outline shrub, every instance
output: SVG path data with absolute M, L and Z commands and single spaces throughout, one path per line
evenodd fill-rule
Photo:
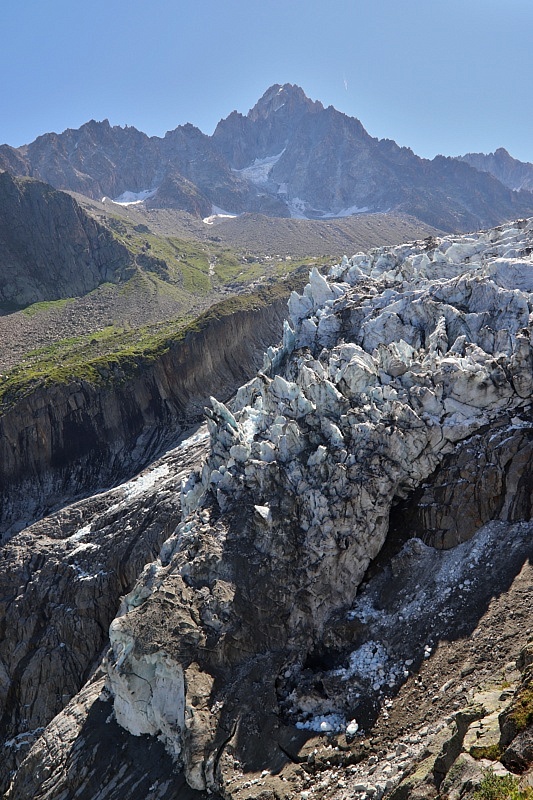
M 479 787 L 474 793 L 474 800 L 533 800 L 533 788 L 529 787 L 522 789 L 519 788 L 518 778 L 512 775 L 499 776 L 494 773 L 493 769 L 489 767 L 484 773 Z

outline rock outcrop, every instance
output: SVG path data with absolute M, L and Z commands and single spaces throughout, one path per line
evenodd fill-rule
M 265 348 L 279 340 L 286 311 L 287 288 L 281 287 L 217 304 L 197 320 L 181 339 L 170 340 L 158 358 L 141 358 L 116 369 L 116 374 L 105 374 L 97 385 L 86 380 L 40 387 L 29 391 L 5 409 L 0 418 L 0 529 L 6 537 L 67 500 L 116 483 L 133 474 L 158 455 L 199 418 L 211 393 L 225 400 L 256 370 Z
M 85 294 L 106 281 L 117 283 L 130 277 L 134 270 L 133 258 L 126 248 L 117 241 L 109 231 L 85 213 L 72 197 L 37 180 L 16 178 L 5 172 L 0 172 L 0 306 L 21 307 L 40 301 L 53 300 Z

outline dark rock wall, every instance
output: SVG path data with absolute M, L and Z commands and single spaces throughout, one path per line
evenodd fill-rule
M 20 307 L 36 302 L 76 296 L 89 292 L 105 281 L 117 282 L 130 276 L 133 270 L 133 261 L 127 249 L 113 238 L 111 233 L 86 214 L 70 196 L 36 180 L 13 177 L 4 171 L 0 176 L 0 304 L 9 304 Z
M 419 536 L 427 544 L 433 547 L 447 549 L 471 538 L 480 527 L 491 520 L 501 520 L 507 522 L 528 521 L 533 518 L 533 427 L 529 419 L 512 428 L 509 422 L 473 436 L 459 445 L 456 452 L 446 458 L 436 474 L 405 503 L 393 512 L 392 537 L 402 538 L 402 532 L 408 531 L 410 536 Z

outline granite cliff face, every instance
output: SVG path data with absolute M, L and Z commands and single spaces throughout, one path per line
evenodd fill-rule
M 209 438 L 203 462 L 187 475 L 178 500 L 176 484 L 199 451 L 199 438 L 189 439 L 183 461 L 176 450 L 142 477 L 92 507 L 76 506 L 14 536 L 3 550 L 8 562 L 24 564 L 29 547 L 52 548 L 59 575 L 68 563 L 90 587 L 106 580 L 116 598 L 116 580 L 104 576 L 126 557 L 111 562 L 107 545 L 121 532 L 144 549 L 136 562 L 149 561 L 134 587 L 131 570 L 120 582 L 128 593 L 110 627 L 110 650 L 100 663 L 97 648 L 82 657 L 84 689 L 48 724 L 38 713 L 27 725 L 13 700 L 33 690 L 31 646 L 20 655 L 6 642 L 3 663 L 11 769 L 8 799 L 37 798 L 171 798 L 189 792 L 227 798 L 304 798 L 437 797 L 441 788 L 465 796 L 482 773 L 472 753 L 501 754 L 503 763 L 520 774 L 530 769 L 528 722 L 516 723 L 529 687 L 527 647 L 514 669 L 530 612 L 533 550 L 528 452 L 531 432 L 533 304 L 532 221 L 523 221 L 465 237 L 448 237 L 358 254 L 333 267 L 326 279 L 314 270 L 302 295 L 292 293 L 281 347 L 267 350 L 262 370 L 226 405 L 213 398 L 208 413 Z M 24 584 L 37 593 L 45 561 L 18 567 L 4 596 L 25 605 Z M 59 607 L 77 607 L 69 629 L 81 613 L 76 593 L 59 581 L 64 597 L 49 597 Z M 503 676 L 510 691 L 485 690 L 484 682 Z M 134 752 L 149 765 L 150 785 L 132 759 Z M 104 737 L 109 743 L 100 772 L 95 754 Z M 61 646 L 45 635 L 45 653 Z M 36 630 L 42 631 L 49 611 L 45 605 Z M 49 717 L 61 705 L 46 699 Z M 171 531 L 179 505 L 183 520 Z M 161 506 L 152 506 L 159 485 Z M 165 540 L 156 559 L 149 556 Z M 487 480 L 478 472 L 481 457 Z
M 130 277 L 134 268 L 133 260 L 127 249 L 114 239 L 110 232 L 86 214 L 70 196 L 36 180 L 13 177 L 6 172 L 0 172 L 0 305 L 25 306 L 35 302 L 85 294 L 106 281 L 117 283 Z
M 58 188 L 76 191 L 95 199 L 144 202 L 147 207 L 176 208 L 204 217 L 223 209 L 228 213 L 259 212 L 270 216 L 321 219 L 347 216 L 364 212 L 401 212 L 410 214 L 440 230 L 470 230 L 533 213 L 533 193 L 514 191 L 487 171 L 480 172 L 464 161 L 439 156 L 430 162 L 389 140 L 377 140 L 367 133 L 360 121 L 307 98 L 300 87 L 288 84 L 271 86 L 246 116 L 234 111 L 219 123 L 212 137 L 190 124 L 182 125 L 161 138 L 148 136 L 132 127 L 122 128 L 93 120 L 76 130 L 43 135 L 34 142 L 17 149 L 4 145 L 0 146 L 0 166 L 14 174 L 37 177 Z
M 77 130 L 69 129 L 61 134 L 45 134 L 30 144 L 16 150 L 6 145 L 0 146 L 0 167 L 18 175 L 35 177 L 57 188 L 75 191 L 95 199 L 122 197 L 125 193 L 147 195 L 147 205 L 155 207 L 177 207 L 194 214 L 206 216 L 211 213 L 212 205 L 230 206 L 236 213 L 246 210 L 263 211 L 261 194 L 256 188 L 236 175 L 212 145 L 210 138 L 191 124 L 180 126 L 161 138 L 148 136 L 132 127 L 111 126 L 107 120 L 100 122 L 92 120 Z
M 455 160 L 439 156 L 431 161 L 419 158 L 408 148 L 401 148 L 393 140 L 377 140 L 369 135 L 359 120 L 310 101 L 298 86 L 277 85 L 270 88 L 245 118 L 235 112 L 217 125 L 212 140 L 239 175 L 287 202 L 291 216 L 317 218 L 340 216 L 367 211 L 399 210 L 411 214 L 442 230 L 466 230 L 502 221 L 493 215 L 497 208 L 511 219 L 521 213 L 517 207 L 532 200 L 509 191 L 503 192 L 491 176 L 466 170 Z

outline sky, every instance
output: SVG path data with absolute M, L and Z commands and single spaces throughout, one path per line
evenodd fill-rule
M 246 113 L 272 84 L 299 84 L 309 97 L 358 118 L 372 136 L 392 139 L 423 157 L 493 151 L 502 146 L 518 159 L 533 162 L 533 0 L 262 0 L 1 0 L 2 42 L 0 49 L 0 142 L 20 146 L 47 132 L 76 128 L 91 119 L 108 119 L 114 125 L 130 125 L 156 137 L 188 121 L 210 135 L 219 120 L 235 110 Z

